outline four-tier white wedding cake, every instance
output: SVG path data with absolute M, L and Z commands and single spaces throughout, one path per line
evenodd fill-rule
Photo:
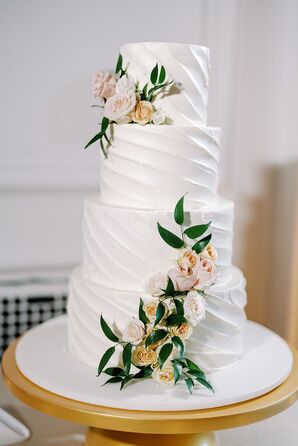
M 176 257 L 175 249 L 165 244 L 156 228 L 157 223 L 175 233 L 177 228 L 173 219 L 173 210 L 178 199 L 186 192 L 185 201 L 187 225 L 201 225 L 211 221 L 212 243 L 217 252 L 217 266 L 219 273 L 215 284 L 208 288 L 205 295 L 206 309 L 205 318 L 193 328 L 193 334 L 186 344 L 187 354 L 208 372 L 232 364 L 240 358 L 243 352 L 243 334 L 246 317 L 244 310 L 246 303 L 245 280 L 240 270 L 231 265 L 232 250 L 234 206 L 232 202 L 217 196 L 220 128 L 206 126 L 209 64 L 209 50 L 202 46 L 168 43 L 136 43 L 122 46 L 121 53 L 126 74 L 142 88 L 148 80 L 153 67 L 157 64 L 166 68 L 168 78 L 175 80 L 175 85 L 165 93 L 161 92 L 156 98 L 154 105 L 156 110 L 162 110 L 168 121 L 161 125 L 154 124 L 122 123 L 112 125 L 112 145 L 108 150 L 108 158 L 101 161 L 100 193 L 85 200 L 83 226 L 83 259 L 81 265 L 71 275 L 68 308 L 69 348 L 73 355 L 84 363 L 96 368 L 99 360 L 111 343 L 100 330 L 99 319 L 102 313 L 107 322 L 121 333 L 137 313 L 140 297 L 146 302 L 147 296 L 144 285 L 148 279 L 157 272 L 170 270 Z

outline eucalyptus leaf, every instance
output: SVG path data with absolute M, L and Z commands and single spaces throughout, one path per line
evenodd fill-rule
M 102 119 L 101 126 L 101 132 L 104 133 L 105 133 L 110 123 L 109 119 L 108 118 L 104 116 Z
M 178 336 L 174 336 L 173 338 L 172 336 L 172 341 L 175 346 L 177 349 L 178 350 L 180 359 L 183 357 L 184 353 L 184 346 L 183 342 Z
M 118 383 L 123 381 L 123 377 L 117 376 L 115 377 L 113 377 L 107 380 L 103 385 L 103 386 L 107 384 Z
M 143 307 L 144 307 L 144 303 L 142 299 L 140 299 L 139 306 L 139 320 L 145 325 L 149 323 L 150 322 L 146 315 L 146 314 Z
M 203 235 L 208 229 L 211 223 L 211 220 L 210 222 L 206 224 L 198 225 L 187 228 L 184 232 L 185 235 L 192 239 L 195 239 Z
M 164 363 L 166 362 L 170 355 L 173 349 L 173 344 L 171 343 L 165 343 L 160 350 L 158 360 L 160 368 L 162 368 Z
M 152 375 L 153 371 L 153 370 L 150 365 L 149 366 L 143 367 L 139 372 L 134 375 L 134 379 L 140 379 L 148 377 Z
M 194 393 L 193 392 L 194 386 L 194 382 L 192 378 L 189 377 L 185 379 L 185 382 L 188 388 L 190 394 Z
M 157 224 L 159 233 L 163 240 L 169 245 L 174 248 L 178 249 L 183 247 L 184 245 L 184 241 L 180 238 L 171 232 L 164 228 L 158 223 Z
M 158 325 L 159 323 L 163 318 L 165 314 L 166 309 L 165 308 L 164 304 L 161 302 L 159 302 L 158 306 L 157 306 L 155 322 L 154 321 L 154 326 Z
M 184 307 L 182 301 L 178 299 L 174 299 L 174 301 L 176 309 L 178 315 L 182 315 L 183 317 L 184 313 Z
M 183 315 L 179 314 L 177 314 L 173 313 L 169 315 L 166 320 L 167 324 L 167 325 L 172 326 L 178 325 L 182 323 L 187 322 L 187 321 Z
M 115 351 L 115 346 L 111 347 L 105 352 L 100 361 L 98 368 L 98 376 L 100 375 L 107 364 L 114 353 Z
M 131 360 L 132 344 L 128 343 L 127 343 L 124 348 L 123 350 L 122 357 L 123 361 L 124 369 L 127 374 L 129 374 L 131 366 Z
M 117 58 L 116 71 L 115 69 L 116 74 L 122 70 L 123 59 L 121 54 L 119 52 L 118 60 Z
M 104 373 L 111 376 L 125 376 L 125 372 L 122 368 L 118 367 L 110 367 L 104 370 L 103 369 L 103 374 Z
M 103 135 L 102 136 L 102 132 L 100 132 L 94 136 L 87 144 L 85 147 L 86 150 L 90 145 L 91 145 L 100 139 L 101 139 Z
M 157 63 L 153 69 L 152 69 L 150 77 L 151 83 L 154 85 L 156 85 L 158 77 L 158 65 Z
M 170 296 L 174 296 L 173 295 L 175 291 L 174 285 L 170 277 L 168 277 L 168 281 L 167 286 L 165 291 L 165 295 L 166 297 Z
M 148 336 L 146 339 L 145 344 L 145 346 L 146 348 L 151 345 L 165 338 L 168 334 L 169 333 L 165 330 L 161 329 L 156 329 L 158 330 L 153 330 Z
M 184 195 L 183 195 L 176 204 L 174 212 L 174 217 L 175 221 L 178 225 L 182 225 L 184 221 Z
M 102 315 L 101 316 L 100 321 L 101 327 L 106 337 L 112 341 L 113 342 L 119 342 L 119 339 L 113 332 L 104 319 Z
M 206 248 L 209 243 L 211 239 L 212 235 L 210 234 L 194 244 L 192 248 L 197 254 L 199 254 Z
M 165 81 L 166 75 L 166 71 L 164 66 L 162 64 L 159 75 L 158 83 L 161 84 Z

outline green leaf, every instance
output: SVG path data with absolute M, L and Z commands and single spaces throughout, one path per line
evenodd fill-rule
M 105 132 L 103 136 L 111 147 L 112 144 L 106 133 Z
M 115 335 L 108 325 L 104 319 L 102 315 L 101 316 L 100 321 L 101 327 L 106 337 L 112 341 L 113 342 L 119 342 L 119 338 Z
M 175 384 L 176 384 L 180 377 L 182 373 L 182 367 L 180 363 L 178 361 L 174 360 L 173 362 L 172 360 L 174 371 L 174 376 Z
M 194 393 L 193 392 L 194 386 L 194 382 L 192 378 L 189 377 L 185 379 L 185 382 L 188 388 L 190 394 Z
M 120 390 L 122 390 L 127 383 L 132 380 L 134 375 L 133 374 L 129 374 L 131 375 L 126 376 L 123 380 L 120 387 Z
M 165 330 L 161 329 L 158 329 L 151 332 L 146 339 L 145 344 L 145 346 L 146 348 L 151 345 L 165 338 L 168 334 L 169 333 Z
M 107 153 L 104 147 L 103 140 L 101 137 L 100 142 L 100 146 L 106 160 L 108 158 Z
M 116 71 L 115 69 L 116 74 L 122 70 L 123 59 L 121 54 L 119 52 L 118 60 L 117 58 Z
M 122 382 L 123 378 L 124 377 L 117 376 L 115 377 L 113 377 L 107 380 L 103 385 L 103 386 L 107 384 L 117 383 Z
M 156 85 L 158 76 L 158 65 L 157 63 L 153 69 L 152 69 L 150 77 L 151 83 L 154 85 Z
M 211 384 L 205 379 L 200 377 L 197 377 L 194 379 L 204 386 L 210 390 L 214 393 L 214 390 Z
M 142 100 L 145 100 L 147 97 L 148 83 L 146 83 L 143 88 L 142 93 Z
M 161 302 L 159 302 L 158 306 L 157 306 L 155 322 L 154 321 L 154 326 L 158 325 L 158 324 L 163 318 L 165 314 L 166 309 L 165 308 L 164 304 Z
M 143 310 L 144 303 L 142 299 L 140 299 L 139 308 L 139 320 L 145 325 L 149 323 L 150 322 L 145 313 L 144 308 Z
M 101 132 L 104 133 L 105 133 L 110 123 L 109 119 L 108 118 L 104 116 L 102 119 L 101 126 Z
M 165 291 L 165 295 L 166 297 L 171 296 L 174 294 L 175 290 L 174 285 L 170 277 L 168 277 L 168 281 L 167 286 Z
M 178 315 L 182 315 L 183 317 L 184 313 L 184 307 L 182 302 L 178 299 L 174 299 L 175 307 L 176 305 L 176 310 Z
M 196 370 L 190 369 L 189 368 L 188 373 L 193 375 L 193 376 L 206 379 L 206 376 L 204 372 Z
M 183 247 L 185 245 L 184 244 L 183 240 L 171 232 L 164 228 L 158 223 L 157 224 L 159 233 L 163 240 L 169 245 L 174 248 L 178 249 Z
M 211 223 L 211 220 L 210 222 L 206 224 L 198 225 L 187 228 L 184 232 L 185 235 L 192 239 L 195 239 L 199 237 L 205 233 L 208 229 Z
M 172 81 L 167 83 L 166 83 L 162 85 L 157 85 L 151 88 L 148 92 L 148 100 L 151 101 L 152 99 L 153 94 L 157 91 L 166 87 L 167 86 L 172 84 L 174 82 Z
M 91 145 L 100 139 L 101 139 L 103 135 L 102 136 L 102 132 L 100 132 L 94 136 L 87 144 L 85 147 L 86 150 L 90 145 Z
M 111 376 L 123 376 L 125 375 L 125 371 L 122 368 L 118 367 L 111 367 L 104 370 L 103 369 L 103 373 L 104 373 Z
M 212 235 L 210 234 L 199 241 L 193 245 L 192 249 L 198 254 L 200 254 L 206 247 L 209 243 L 211 239 Z
M 132 344 L 128 343 L 127 343 L 124 348 L 123 350 L 122 357 L 123 361 L 124 369 L 127 374 L 130 372 L 131 364 L 131 360 Z
M 175 221 L 178 225 L 182 225 L 184 221 L 184 195 L 183 195 L 176 204 L 174 212 L 174 217 Z
M 158 360 L 160 368 L 162 368 L 163 365 L 169 357 L 173 349 L 173 344 L 171 343 L 165 343 L 160 350 L 159 354 L 159 358 Z
M 174 336 L 173 338 L 172 336 L 172 341 L 175 346 L 178 350 L 180 359 L 182 359 L 184 354 L 184 346 L 183 342 L 178 336 Z
M 201 372 L 202 373 L 204 373 L 202 369 L 195 363 L 189 359 L 188 358 L 184 358 L 185 361 L 189 369 Z
M 115 351 L 115 346 L 111 347 L 105 352 L 100 361 L 98 368 L 98 376 L 100 375 L 107 364 L 114 353 Z
M 160 71 L 158 82 L 160 84 L 161 84 L 165 81 L 166 75 L 166 71 L 164 66 L 162 64 Z
M 172 313 L 167 317 L 166 321 L 169 326 L 173 326 L 178 325 L 182 323 L 187 322 L 183 315 L 179 314 Z
M 148 377 L 152 375 L 153 371 L 154 370 L 150 367 L 152 366 L 145 366 L 147 367 L 143 367 L 139 372 L 134 375 L 134 379 L 140 379 Z

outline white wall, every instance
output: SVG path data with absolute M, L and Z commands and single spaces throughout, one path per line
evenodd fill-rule
M 70 267 L 80 260 L 80 221 L 83 196 L 98 187 L 98 154 L 95 148 L 85 152 L 81 149 L 97 125 L 96 110 L 89 108 L 93 101 L 90 86 L 90 77 L 98 68 L 113 68 L 120 43 L 151 40 L 191 42 L 210 46 L 212 69 L 210 85 L 209 124 L 222 126 L 221 163 L 221 192 L 236 201 L 235 246 L 234 262 L 243 268 L 248 278 L 249 303 L 248 312 L 255 318 L 273 325 L 268 318 L 268 299 L 274 291 L 272 257 L 277 255 L 271 242 L 276 233 L 272 223 L 279 173 L 297 158 L 298 51 L 298 2 L 294 0 L 159 0 L 102 1 L 96 0 L 3 0 L 0 4 L 1 100 L 0 213 L 0 268 L 7 271 L 42 268 Z

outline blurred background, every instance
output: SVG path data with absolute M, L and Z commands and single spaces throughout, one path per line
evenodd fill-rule
M 222 127 L 221 156 L 221 194 L 233 199 L 236 205 L 234 249 L 234 263 L 243 269 L 248 281 L 248 316 L 268 326 L 298 344 L 298 288 L 297 284 L 298 252 L 297 122 L 298 86 L 297 80 L 298 64 L 298 2 L 293 0 L 188 0 L 183 2 L 170 0 L 105 1 L 91 0 L 2 0 L 0 6 L 1 97 L 0 220 L 0 297 L 8 299 L 18 296 L 29 296 L 34 304 L 44 297 L 58 296 L 60 300 L 57 311 L 64 305 L 69 271 L 80 261 L 82 201 L 86 195 L 98 190 L 99 178 L 99 151 L 93 148 L 85 152 L 83 146 L 93 133 L 98 121 L 96 110 L 92 109 L 91 77 L 97 69 L 113 69 L 120 44 L 137 41 L 174 41 L 201 44 L 211 48 L 211 70 L 208 124 Z M 53 307 L 45 308 L 36 317 L 28 302 L 31 324 L 54 313 Z M 16 334 L 26 327 L 19 321 Z

